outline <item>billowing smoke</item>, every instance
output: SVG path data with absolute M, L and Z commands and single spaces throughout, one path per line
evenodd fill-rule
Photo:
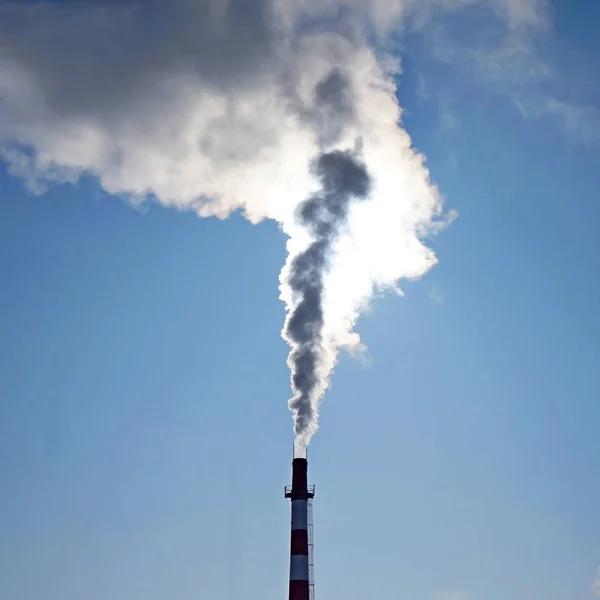
M 0 153 L 12 174 L 21 177 L 32 191 L 40 193 L 53 182 L 74 182 L 83 175 L 93 177 L 106 191 L 136 203 L 153 202 L 206 216 L 225 217 L 239 209 L 252 223 L 267 218 L 276 220 L 288 237 L 288 259 L 280 277 L 280 295 L 289 311 L 282 335 L 291 346 L 290 358 L 297 451 L 301 453 L 317 428 L 318 407 L 340 350 L 359 351 L 363 348 L 353 326 L 376 290 L 396 290 L 400 280 L 421 277 L 437 260 L 422 240 L 444 224 L 440 196 L 402 124 L 395 83 L 400 70 L 398 60 L 385 51 L 388 32 L 401 29 L 410 13 L 452 4 L 444 0 L 366 0 L 139 0 L 68 2 L 0 2 Z
M 290 287 L 295 302 L 288 314 L 284 330 L 284 337 L 292 347 L 288 362 L 291 370 L 291 378 L 294 395 L 289 404 L 294 414 L 296 440 L 295 451 L 300 454 L 315 429 L 317 404 L 326 387 L 330 367 L 324 355 L 328 346 L 324 339 L 324 326 L 325 318 L 323 304 L 327 272 L 332 256 L 333 244 L 346 222 L 352 199 L 365 199 L 368 193 L 370 181 L 365 165 L 349 152 L 334 151 L 320 155 L 313 169 L 322 189 L 302 203 L 298 209 L 298 220 L 314 238 L 308 248 L 291 259 L 285 283 Z

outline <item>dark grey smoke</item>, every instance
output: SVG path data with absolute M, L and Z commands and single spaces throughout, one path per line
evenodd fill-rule
M 288 98 L 288 103 L 290 107 L 302 121 L 312 127 L 317 136 L 320 149 L 331 147 L 339 142 L 343 134 L 356 121 L 355 91 L 352 86 L 350 74 L 340 67 L 334 67 L 314 85 L 312 96 L 308 102 L 302 99 L 295 88 L 297 81 L 284 77 L 283 88 Z
M 32 72 L 44 93 L 46 105 L 58 114 L 119 114 L 133 102 L 152 99 L 159 102 L 174 92 L 171 77 L 178 74 L 187 75 L 213 88 L 234 87 L 240 92 L 271 67 L 275 59 L 274 40 L 276 33 L 271 0 L 229 0 L 225 2 L 210 0 L 84 0 L 57 2 L 23 2 L 19 0 L 0 0 L 0 59 L 6 58 Z
M 300 436 L 314 420 L 314 401 L 323 382 L 319 367 L 323 357 L 323 304 L 324 278 L 327 272 L 333 244 L 346 223 L 352 200 L 366 198 L 370 188 L 370 178 L 365 165 L 357 156 L 350 152 L 332 151 L 320 155 L 313 166 L 313 170 L 321 185 L 321 190 L 298 206 L 298 220 L 315 236 L 312 244 L 292 261 L 288 282 L 297 300 L 294 310 L 289 314 L 283 333 L 292 347 L 289 359 L 291 370 L 291 380 L 294 396 L 289 406 L 295 414 L 295 433 Z
M 340 69 L 334 68 L 327 76 L 316 85 L 314 95 L 314 105 L 315 115 L 314 122 L 315 128 L 319 135 L 321 145 L 326 146 L 337 142 L 348 125 L 353 122 L 355 115 L 355 110 L 353 93 L 347 76 L 342 73 Z

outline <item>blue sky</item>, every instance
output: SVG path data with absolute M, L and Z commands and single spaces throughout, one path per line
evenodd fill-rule
M 600 370 L 600 270 L 598 145 L 551 116 L 524 116 L 515 104 L 514 87 L 499 89 L 465 68 L 419 55 L 419 41 L 408 41 L 399 91 L 406 127 L 450 207 L 461 216 L 431 242 L 441 263 L 421 280 L 404 285 L 405 296 L 386 295 L 376 299 L 358 327 L 372 359 L 368 365 L 343 355 L 323 405 L 320 430 L 309 450 L 310 478 L 315 484 L 316 593 L 323 598 L 409 598 L 413 600 L 593 600 L 592 586 L 600 561 L 600 435 Z M 51 186 L 46 194 L 33 196 L 3 167 L 0 184 L 0 596 L 12 600 L 122 600 L 283 598 L 287 589 L 289 509 L 282 487 L 289 482 L 292 441 L 286 346 L 280 336 L 285 313 L 278 296 L 278 276 L 285 258 L 285 237 L 272 221 L 252 225 L 238 215 L 223 221 L 149 205 L 139 210 L 104 192 L 93 178 Z M 593 24 L 600 16 L 594 2 L 555 3 L 554 31 L 545 51 L 554 64 L 564 63 L 573 80 L 559 79 L 562 87 L 582 90 L 600 55 Z M 538 87 L 528 97 L 539 102 Z

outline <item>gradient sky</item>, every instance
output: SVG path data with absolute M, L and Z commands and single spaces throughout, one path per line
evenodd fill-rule
M 534 113 L 542 94 L 535 86 L 527 91 L 528 110 L 514 94 L 515 86 L 493 85 L 468 70 L 421 53 L 422 39 L 406 39 L 403 71 L 399 91 L 406 128 L 426 157 L 434 180 L 459 218 L 432 242 L 441 263 L 420 281 L 404 285 L 405 296 L 378 297 L 357 327 L 369 349 L 369 364 L 343 356 L 322 409 L 321 428 L 309 450 L 310 480 L 315 483 L 316 595 L 320 599 L 495 600 L 591 600 L 600 557 L 600 345 L 599 130 L 592 118 L 574 123 Z M 93 179 L 52 187 L 43 196 L 33 196 L 3 168 L 0 177 L 0 595 L 7 600 L 285 599 L 288 573 L 289 506 L 282 489 L 289 482 L 292 439 L 286 347 L 280 336 L 285 309 L 278 299 L 278 275 L 285 258 L 285 238 L 272 221 L 253 226 L 237 215 L 227 220 L 203 219 L 151 205 L 139 210 L 103 192 Z M 546 45 L 547 56 L 565 75 L 565 88 L 593 84 L 600 58 L 600 3 L 581 0 L 554 4 L 554 30 Z M 600 103 L 599 88 L 590 88 L 590 101 Z

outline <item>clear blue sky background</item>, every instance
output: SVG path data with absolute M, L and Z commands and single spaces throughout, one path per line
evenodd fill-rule
M 406 296 L 379 298 L 358 326 L 373 359 L 369 367 L 343 357 L 322 410 L 321 429 L 310 450 L 311 479 L 315 484 L 316 591 L 319 598 L 435 600 L 461 590 L 469 600 L 592 600 L 591 584 L 600 561 L 600 331 L 599 146 L 573 141 L 552 121 L 524 119 L 507 97 L 408 52 L 400 93 L 407 128 L 427 158 L 433 177 L 460 218 L 433 243 L 441 263 L 427 278 L 405 287 Z M 284 238 L 272 222 L 253 227 L 238 216 L 221 223 L 152 207 L 140 213 L 101 192 L 93 181 L 51 189 L 44 197 L 30 197 L 18 181 L 1 172 L 0 187 L 0 597 L 7 600 L 52 600 L 281 599 L 287 591 L 289 515 L 282 488 L 290 480 L 291 428 L 286 347 L 280 336 L 285 311 L 278 299 L 278 274 L 285 257 Z M 600 42 L 595 38 L 600 12 L 594 1 L 559 4 L 556 39 L 583 50 L 578 69 L 591 78 L 600 58 Z M 416 93 L 421 76 L 430 90 L 429 100 Z M 451 108 L 456 127 L 443 127 L 443 113 Z M 452 101 L 441 110 L 441 96 Z

